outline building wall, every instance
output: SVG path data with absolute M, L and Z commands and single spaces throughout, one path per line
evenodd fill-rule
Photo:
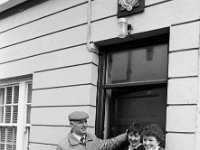
M 96 96 L 96 90 L 98 67 L 98 54 L 88 52 L 86 45 L 86 38 L 87 28 L 86 24 L 87 4 L 85 0 L 72 0 L 68 1 L 64 0 L 51 0 L 31 8 L 25 11 L 9 17 L 0 21 L 0 48 L 0 78 L 2 79 L 29 74 L 33 74 L 33 88 L 31 120 L 30 150 L 42 149 L 51 150 L 55 149 L 57 144 L 66 136 L 69 130 L 69 123 L 67 118 L 68 114 L 75 110 L 82 110 L 90 114 L 89 124 L 91 132 L 94 132 Z
M 198 67 L 199 61 L 199 21 L 194 21 L 192 22 L 182 23 L 174 25 L 171 28 L 170 49 L 169 47 L 170 52 L 169 57 L 169 75 L 168 98 L 168 105 L 167 111 L 168 115 L 167 120 L 167 132 L 168 130 L 167 139 L 167 144 L 169 149 L 184 149 L 190 147 L 191 149 L 195 149 L 195 134 L 197 125 L 197 121 L 196 119 L 198 114 L 197 111 L 197 103 L 199 98 L 198 94 L 198 85 L 199 71 Z M 184 142 L 185 139 L 190 139 L 186 142 Z M 178 142 L 180 144 L 174 144 Z
M 89 123 L 91 131 L 94 133 L 96 96 L 98 72 L 98 54 L 90 52 L 86 49 L 87 26 L 87 0 L 50 0 L 41 4 L 9 17 L 0 21 L 0 79 L 24 75 L 29 74 L 33 74 L 33 89 L 30 144 L 30 150 L 35 150 L 39 149 L 46 150 L 54 150 L 57 143 L 66 135 L 70 128 L 67 119 L 68 114 L 75 110 L 82 110 L 88 112 L 90 116 Z M 167 127 L 166 146 L 168 150 L 180 149 L 185 150 L 189 148 L 195 149 L 196 140 L 199 135 L 195 136 L 199 127 L 197 123 L 199 98 L 199 67 L 199 32 L 200 0 L 145 0 L 145 12 L 129 17 L 129 23 L 133 25 L 133 34 L 140 33 L 167 27 L 170 27 L 169 58 L 169 73 L 167 111 Z M 94 0 L 92 3 L 92 40 L 95 42 L 112 39 L 118 37 L 117 26 L 117 0 Z

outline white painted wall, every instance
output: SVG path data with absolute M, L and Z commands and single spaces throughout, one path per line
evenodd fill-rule
M 200 28 L 199 21 L 189 22 L 182 24 L 180 19 L 180 24 L 174 25 L 170 27 L 170 41 L 169 52 L 170 50 L 169 59 L 169 74 L 168 97 L 167 118 L 167 124 L 166 128 L 167 132 L 166 139 L 166 148 L 171 150 L 176 149 L 191 149 L 198 150 L 199 145 L 195 137 L 197 134 L 197 119 L 199 115 L 197 112 L 197 106 L 199 102 L 199 82 L 198 84 L 199 76 L 199 26 Z M 188 138 L 187 142 L 184 141 Z M 189 18 L 192 20 L 193 18 Z
M 89 121 L 91 128 L 90 130 L 94 132 L 96 98 L 98 71 L 98 55 L 87 51 L 86 45 L 87 29 L 86 20 L 87 22 L 87 0 L 50 0 L 22 12 L 4 19 L 0 21 L 0 79 L 19 76 L 29 74 L 33 74 L 33 104 L 31 122 L 30 150 L 51 150 L 55 149 L 55 145 L 64 137 L 70 129 L 62 126 L 68 125 L 67 116 L 71 111 L 81 109 L 89 113 L 91 117 Z M 167 101 L 168 105 L 167 112 L 167 125 L 166 146 L 168 150 L 172 150 L 179 149 L 183 150 L 194 149 L 192 146 L 200 147 L 195 140 L 195 134 L 200 127 L 196 120 L 199 116 L 196 105 L 199 101 L 199 64 L 199 34 L 200 0 L 145 0 L 146 7 L 144 12 L 130 17 L 128 22 L 134 26 L 133 34 L 145 32 L 165 27 L 170 27 L 169 60 L 169 69 L 168 96 Z M 96 42 L 104 40 L 116 38 L 118 36 L 117 27 L 117 0 L 93 0 L 92 6 L 92 40 Z M 82 105 L 81 107 L 76 105 Z

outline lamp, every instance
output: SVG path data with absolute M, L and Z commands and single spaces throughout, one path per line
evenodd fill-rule
M 131 24 L 128 24 L 127 19 L 128 18 L 119 18 L 118 21 L 118 37 L 121 38 L 125 38 L 129 33 L 130 35 L 130 33 L 133 29 Z

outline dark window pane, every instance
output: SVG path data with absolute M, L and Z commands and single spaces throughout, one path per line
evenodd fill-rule
M 5 117 L 5 123 L 11 123 L 11 106 L 6 106 L 5 110 L 6 108 Z
M 30 121 L 31 109 L 32 95 L 32 84 L 28 84 L 28 90 L 27 103 L 27 113 L 26 111 L 27 114 L 26 119 L 26 123 L 29 124 L 30 124 Z
M 13 106 L 13 116 L 12 123 L 17 123 L 18 111 L 18 106 Z
M 27 114 L 26 123 L 29 124 L 30 124 L 30 118 L 31 110 L 31 106 L 29 105 L 27 105 Z
M 0 106 L 0 123 L 3 123 L 4 113 L 4 107 Z
M 14 103 L 18 103 L 19 95 L 19 86 L 15 86 L 14 89 Z
M 32 97 L 32 84 L 28 84 L 28 92 L 27 103 L 31 103 Z
M 8 144 L 7 145 L 7 150 L 13 150 L 12 145 Z
M 1 127 L 0 128 L 0 142 L 3 143 L 7 140 L 5 140 L 6 134 L 5 136 L 6 132 L 5 134 L 5 128 Z
M 4 94 L 5 90 L 6 89 L 2 88 L 0 90 L 0 106 L 1 104 L 0 109 L 0 123 L 3 123 L 4 109 L 4 105 L 3 107 L 4 103 Z
M 107 62 L 108 66 L 107 71 L 107 79 L 106 83 L 108 84 L 121 83 L 130 82 L 143 81 L 154 80 L 163 79 L 167 79 L 167 63 L 168 49 L 167 51 L 168 45 L 166 44 L 161 44 L 163 45 L 158 45 L 150 46 L 134 49 L 130 49 L 121 51 L 111 52 L 108 55 Z
M 0 127 L 0 141 L 1 145 L 0 146 L 0 150 L 16 150 L 16 134 L 17 130 L 16 127 Z
M 5 148 L 4 144 L 0 144 L 0 150 L 5 150 Z
M 3 105 L 4 103 L 4 98 L 5 100 L 4 95 L 5 89 L 3 88 L 1 89 L 0 90 L 0 105 Z
M 12 87 L 7 87 L 6 100 L 6 104 L 11 104 L 12 102 Z

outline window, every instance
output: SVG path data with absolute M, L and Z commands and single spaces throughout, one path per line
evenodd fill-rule
M 97 103 L 97 116 L 95 128 L 97 137 L 108 138 L 113 137 L 121 133 L 124 133 L 133 120 L 137 120 L 143 124 L 155 123 L 160 124 L 164 131 L 165 130 L 166 122 L 166 106 L 167 90 L 168 68 L 168 34 L 159 36 L 146 38 L 118 44 L 105 46 L 101 48 L 100 71 L 99 70 L 100 76 Z
M 108 67 L 107 68 L 107 84 L 123 83 L 155 80 L 166 80 L 167 78 L 167 52 L 168 54 L 167 47 L 168 49 L 167 44 L 160 44 L 156 45 L 152 45 L 138 48 L 127 49 L 127 50 L 113 52 L 113 51 L 108 53 L 107 60 Z
M 21 81 L 17 83 L 9 83 L 8 85 L 4 84 L 5 85 L 0 85 L 0 150 L 27 150 L 28 144 L 28 140 L 30 128 L 30 115 L 31 101 L 31 97 L 32 83 L 29 81 Z

